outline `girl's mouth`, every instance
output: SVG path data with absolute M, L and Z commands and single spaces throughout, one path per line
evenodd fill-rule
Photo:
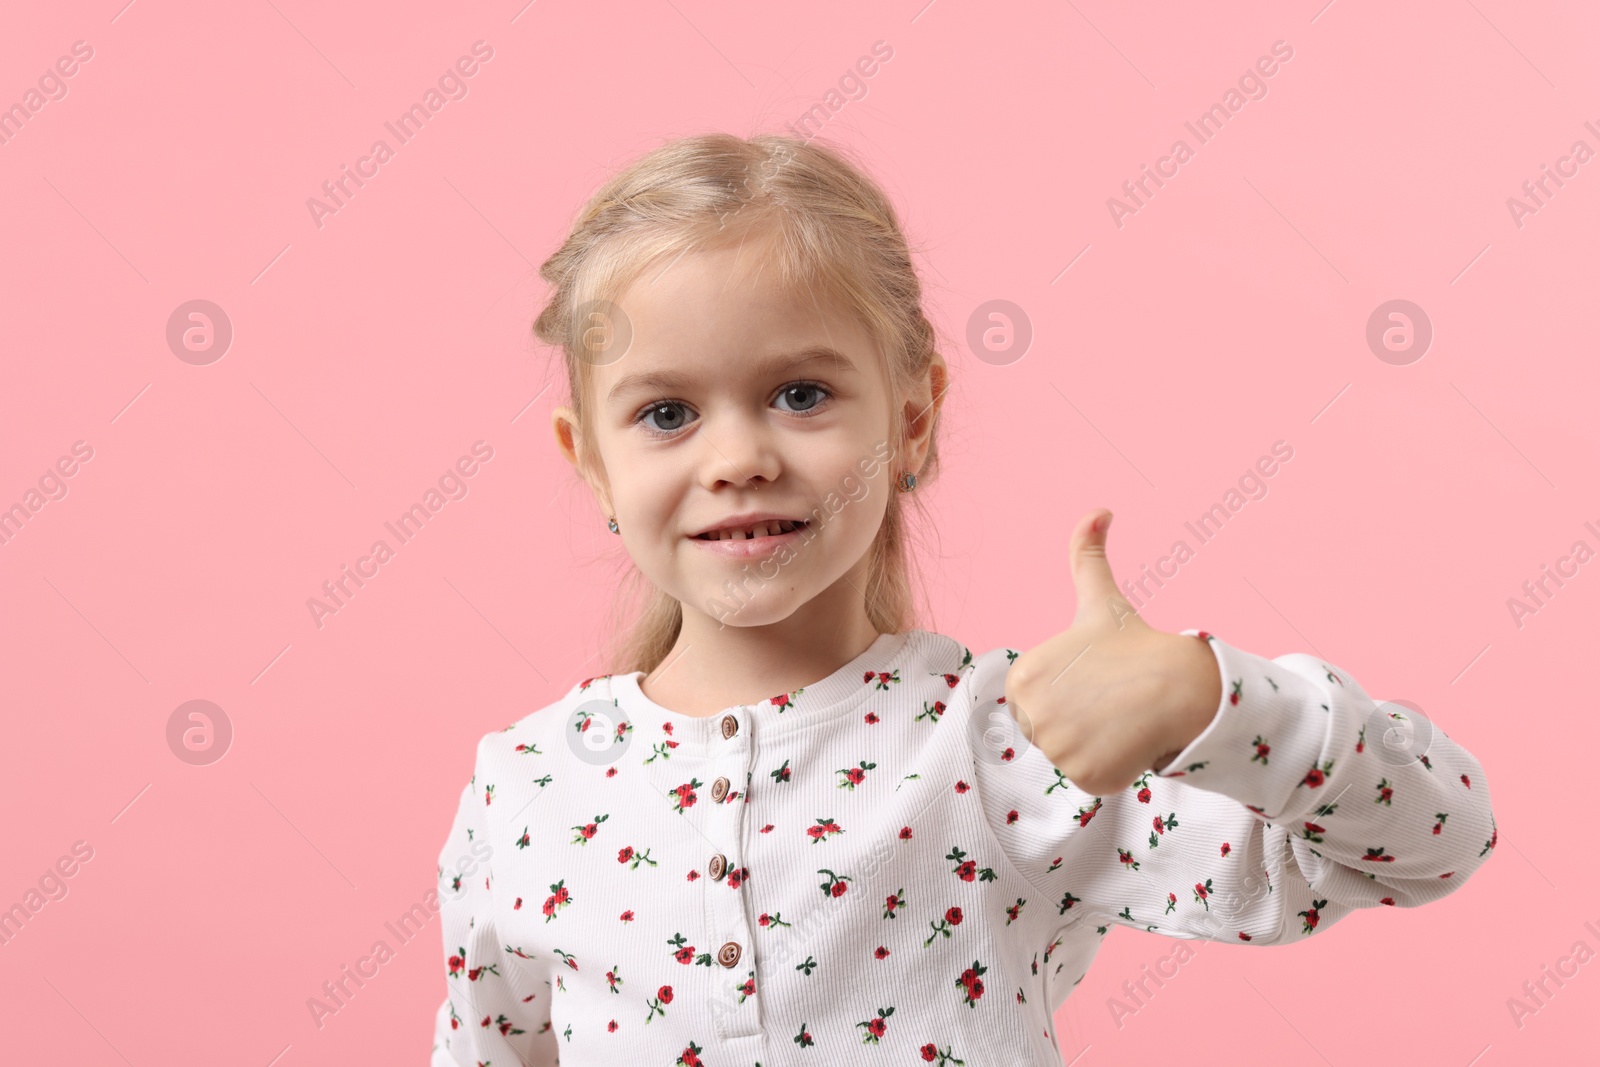
M 739 528 L 726 528 L 687 537 L 692 543 L 715 555 L 726 559 L 747 560 L 767 556 L 800 540 L 809 526 L 809 522 L 800 520 L 767 520 Z
M 695 535 L 696 539 L 706 541 L 750 540 L 754 539 L 781 536 L 806 527 L 808 522 L 801 520 L 767 520 L 742 527 L 726 528 Z

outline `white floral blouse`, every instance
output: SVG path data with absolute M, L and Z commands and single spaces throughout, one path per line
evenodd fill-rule
M 1087 795 L 1030 745 L 1004 704 L 1003 677 L 1018 652 L 1001 648 L 975 657 L 960 642 L 932 631 L 886 634 L 828 678 L 769 700 L 701 718 L 668 711 L 643 696 L 639 673 L 597 677 L 479 742 L 474 770 L 439 858 L 446 998 L 436 1013 L 434 1067 L 643 1064 L 706 1067 L 922 1063 L 941 1067 L 1060 1062 L 1051 1017 L 1084 975 L 1112 923 L 1183 938 L 1268 946 L 1311 938 L 1359 907 L 1422 905 L 1458 889 L 1495 848 L 1496 833 L 1485 774 L 1475 758 L 1408 706 L 1376 703 L 1346 672 L 1303 653 L 1263 659 L 1194 629 L 1216 654 L 1224 693 L 1214 720 L 1162 773 L 1149 772 L 1117 795 Z

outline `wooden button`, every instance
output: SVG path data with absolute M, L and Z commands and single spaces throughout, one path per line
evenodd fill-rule
M 711 793 L 714 801 L 721 803 L 728 792 L 730 783 L 726 777 L 718 777 L 713 784 Z
M 717 956 L 718 962 L 725 967 L 730 968 L 736 965 L 740 958 L 742 950 L 738 943 L 730 941 L 725 943 L 719 950 Z
M 713 855 L 710 861 L 709 868 L 709 875 L 714 880 L 721 880 L 726 872 L 727 868 L 727 863 L 724 855 L 719 853 Z
M 731 715 L 725 715 L 721 721 L 721 728 L 722 734 L 725 739 L 731 738 L 736 735 L 739 726 L 737 717 Z

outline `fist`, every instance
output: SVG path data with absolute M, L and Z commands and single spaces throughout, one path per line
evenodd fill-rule
M 1071 627 L 1017 657 L 1004 680 L 1007 703 L 1020 710 L 1032 727 L 1032 742 L 1071 782 L 1093 795 L 1108 795 L 1128 787 L 1147 770 L 1160 770 L 1205 729 L 1220 707 L 1222 687 L 1216 660 L 1206 641 L 1191 636 L 1162 632 L 1147 625 L 1118 590 L 1107 559 L 1106 544 L 1111 512 L 1100 509 L 1081 518 L 1069 541 L 1069 561 L 1078 604 Z

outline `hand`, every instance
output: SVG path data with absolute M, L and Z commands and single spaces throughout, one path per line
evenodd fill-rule
M 1221 703 L 1221 680 L 1215 657 L 1206 641 L 1189 635 L 1167 633 L 1150 628 L 1119 593 L 1106 556 L 1106 534 L 1112 514 L 1102 508 L 1081 518 L 1069 542 L 1069 562 L 1078 600 L 1072 627 L 1017 657 L 1005 679 L 1005 697 L 1032 726 L 1032 743 L 1073 783 L 1093 795 L 1107 795 L 1126 788 L 1150 768 L 1160 770 L 1208 726 Z

